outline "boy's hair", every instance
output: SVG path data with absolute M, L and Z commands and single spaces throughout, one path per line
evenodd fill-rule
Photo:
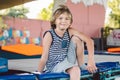
M 63 5 L 59 5 L 59 7 L 53 14 L 50 22 L 51 24 L 51 28 L 55 29 L 56 27 L 55 22 L 56 18 L 60 16 L 61 14 L 66 13 L 69 15 L 70 15 L 71 19 L 71 25 L 73 21 L 72 15 L 70 11 L 67 6 Z

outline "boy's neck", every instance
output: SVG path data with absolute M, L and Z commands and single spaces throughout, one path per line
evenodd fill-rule
M 61 38 L 63 36 L 66 30 L 55 29 L 56 34 L 60 36 Z

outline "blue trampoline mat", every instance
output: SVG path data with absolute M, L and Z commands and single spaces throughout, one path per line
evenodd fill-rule
M 14 70 L 10 72 L 10 70 L 7 72 L 0 73 L 0 80 L 36 80 L 36 78 L 39 80 L 64 80 L 69 79 L 69 74 L 65 73 L 48 73 L 38 74 L 34 74 L 29 72 L 21 71 Z M 119 77 L 120 75 L 120 66 L 119 62 L 102 62 L 100 63 L 96 63 L 96 65 L 98 68 L 98 72 L 97 72 L 94 74 L 89 73 L 87 70 L 82 70 L 81 73 L 81 75 L 82 73 L 81 78 L 94 77 L 95 79 L 92 78 L 92 80 L 96 80 L 97 79 L 98 80 L 100 77 L 100 73 L 102 73 L 114 70 L 118 70 L 119 72 Z M 18 74 L 22 74 L 23 75 L 18 75 Z M 87 80 L 89 80 L 88 78 Z
M 31 74 L 28 72 L 20 70 L 9 70 L 6 72 L 0 73 L 0 80 L 36 80 L 36 76 L 33 74 Z
M 120 51 L 119 53 L 117 52 L 113 52 L 101 51 L 95 51 L 95 53 L 94 51 L 95 55 L 109 55 L 116 56 L 120 56 Z M 85 49 L 84 54 L 88 54 L 88 51 L 86 50 Z
M 102 62 L 100 63 L 96 63 L 96 65 L 98 68 L 98 72 L 97 72 L 94 74 L 89 73 L 87 70 L 82 70 L 81 73 L 81 78 L 82 76 L 91 75 L 97 75 L 99 73 L 106 72 L 106 71 L 119 69 L 120 72 L 120 66 L 119 62 Z M 60 78 L 69 78 L 69 75 L 65 73 L 44 73 L 39 75 L 37 74 L 36 74 L 39 79 L 40 80 L 45 80 L 46 78 L 46 80 Z

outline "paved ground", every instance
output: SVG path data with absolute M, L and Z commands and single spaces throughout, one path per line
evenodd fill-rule
M 8 61 L 8 65 L 9 69 L 14 69 L 28 71 L 33 72 L 37 70 L 39 62 L 39 58 L 36 58 L 32 59 L 16 59 L 10 60 Z M 120 63 L 120 55 L 118 56 L 119 55 L 114 56 L 116 55 L 95 55 L 95 61 L 98 62 L 102 62 L 115 61 L 119 61 Z M 87 62 L 87 54 L 85 57 L 85 62 Z

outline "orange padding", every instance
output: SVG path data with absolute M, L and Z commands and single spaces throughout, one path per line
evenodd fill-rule
M 109 47 L 108 52 L 120 52 L 120 47 L 116 48 L 110 48 Z
M 41 55 L 42 53 L 42 48 L 43 47 L 32 44 L 16 44 L 14 45 L 4 46 L 3 45 L 1 49 L 7 51 L 13 52 L 24 55 L 30 56 L 37 55 Z

